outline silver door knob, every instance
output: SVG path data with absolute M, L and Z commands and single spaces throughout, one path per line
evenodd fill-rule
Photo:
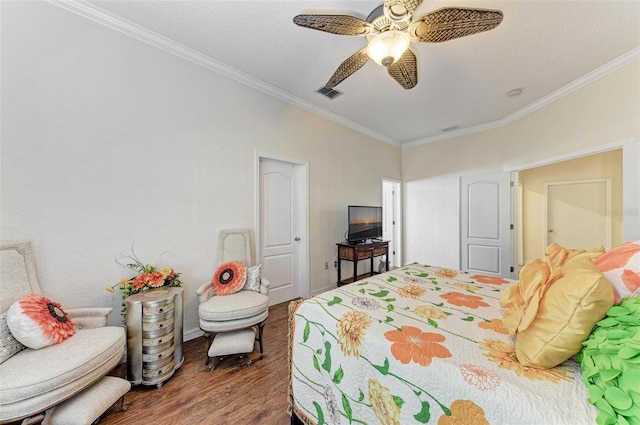
M 295 236 L 294 241 L 299 241 L 302 239 L 300 237 L 296 237 Z

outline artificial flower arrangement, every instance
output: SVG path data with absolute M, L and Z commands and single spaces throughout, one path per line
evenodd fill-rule
M 163 287 L 182 287 L 182 282 L 179 278 L 179 273 L 177 273 L 171 268 L 165 267 L 158 270 L 156 266 L 142 263 L 137 257 L 132 248 L 132 256 L 119 254 L 115 257 L 117 263 L 138 273 L 136 276 L 123 278 L 116 284 L 105 288 L 110 292 L 115 293 L 115 288 L 119 287 L 122 297 L 123 315 L 125 311 L 125 299 L 132 295 L 152 289 Z

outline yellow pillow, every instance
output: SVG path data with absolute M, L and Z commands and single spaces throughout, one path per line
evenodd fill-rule
M 582 252 L 568 259 L 561 267 L 562 276 L 549 287 L 540 301 L 536 316 L 527 329 L 518 332 L 515 345 L 518 361 L 525 366 L 540 368 L 551 368 L 563 362 L 577 353 L 597 322 L 604 317 L 608 309 L 614 304 L 614 293 L 611 285 L 594 264 L 591 259 L 601 254 L 594 252 Z

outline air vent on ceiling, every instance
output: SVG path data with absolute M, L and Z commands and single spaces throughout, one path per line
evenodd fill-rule
M 457 124 L 446 128 L 441 129 L 441 132 L 447 132 L 452 131 L 458 129 L 460 129 L 460 125 Z
M 333 99 L 344 93 L 339 91 L 332 88 L 323 87 L 317 90 L 316 91 L 316 92 L 329 98 L 329 99 Z

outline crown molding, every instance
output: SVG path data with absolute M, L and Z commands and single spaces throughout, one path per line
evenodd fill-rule
M 225 64 L 177 42 L 108 12 L 93 5 L 77 0 L 46 0 L 50 3 L 107 27 L 163 50 L 257 90 L 320 116 L 341 125 L 378 140 L 396 147 L 400 146 L 399 142 L 373 131 L 345 118 L 313 104 L 265 82 L 257 79 L 237 69 Z
M 354 122 L 293 95 L 275 86 L 268 84 L 245 73 L 177 42 L 80 0 L 46 0 L 50 3 L 163 50 L 250 87 L 272 96 L 375 139 L 396 147 L 409 148 L 474 133 L 482 132 L 504 126 L 533 112 L 578 89 L 593 82 L 618 69 L 640 58 L 640 46 L 544 97 L 502 119 L 483 124 L 403 143 L 373 131 Z
M 466 135 L 468 134 L 481 132 L 496 128 L 502 127 L 515 121 L 543 107 L 548 105 L 562 97 L 599 79 L 639 59 L 640 59 L 640 46 L 615 59 L 591 72 L 544 97 L 524 107 L 502 119 L 493 122 L 453 131 L 441 135 L 433 136 L 402 144 L 402 148 L 407 148 Z

